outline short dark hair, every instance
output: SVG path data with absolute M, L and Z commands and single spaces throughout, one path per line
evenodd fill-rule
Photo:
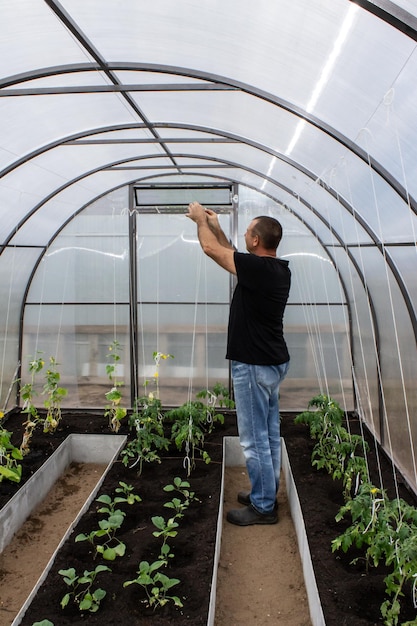
M 255 223 L 252 232 L 259 237 L 260 240 L 265 249 L 270 250 L 276 250 L 282 238 L 282 227 L 279 221 L 272 217 L 268 216 L 259 216 L 254 218 Z

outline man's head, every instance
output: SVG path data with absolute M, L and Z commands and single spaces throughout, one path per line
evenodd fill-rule
M 265 252 L 275 256 L 276 250 L 282 238 L 282 226 L 276 219 L 268 216 L 260 216 L 253 219 L 249 225 L 245 234 L 246 247 L 248 251 L 254 253 Z

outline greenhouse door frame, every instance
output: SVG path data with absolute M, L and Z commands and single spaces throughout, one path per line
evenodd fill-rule
M 201 201 L 206 206 L 221 213 L 226 213 L 230 215 L 231 238 L 232 244 L 237 245 L 238 184 L 234 183 L 202 184 L 142 184 L 134 183 L 129 186 L 129 226 L 128 230 L 130 267 L 129 268 L 129 311 L 130 359 L 131 407 L 139 396 L 139 356 L 138 309 L 138 287 L 137 240 L 138 235 L 137 224 L 137 215 L 141 213 L 166 214 L 187 214 L 187 206 L 183 203 L 161 203 L 138 204 L 138 192 L 146 190 L 153 192 L 161 191 L 168 192 L 190 193 L 190 197 L 200 198 L 199 192 L 228 192 L 228 201 L 219 203 Z M 236 283 L 236 277 L 230 274 L 229 303 Z M 231 375 L 229 362 L 228 387 L 231 394 Z

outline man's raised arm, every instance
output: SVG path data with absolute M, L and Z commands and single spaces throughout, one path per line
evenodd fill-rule
M 232 245 L 226 237 L 219 223 L 217 214 L 215 212 L 205 208 L 197 202 L 191 202 L 188 207 L 188 213 L 186 216 L 197 224 L 197 232 L 200 244 L 204 253 L 229 272 L 236 274 L 236 269 L 234 259 L 234 249 Z

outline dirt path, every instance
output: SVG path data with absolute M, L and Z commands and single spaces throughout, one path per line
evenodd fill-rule
M 227 522 L 225 518 L 227 510 L 241 506 L 236 501 L 237 492 L 248 487 L 248 478 L 244 468 L 238 467 L 226 467 L 224 514 L 221 551 L 218 576 L 215 626 L 294 626 L 311 626 L 306 593 L 296 537 L 285 492 L 285 485 L 282 481 L 279 496 L 279 524 L 270 526 L 237 527 Z

